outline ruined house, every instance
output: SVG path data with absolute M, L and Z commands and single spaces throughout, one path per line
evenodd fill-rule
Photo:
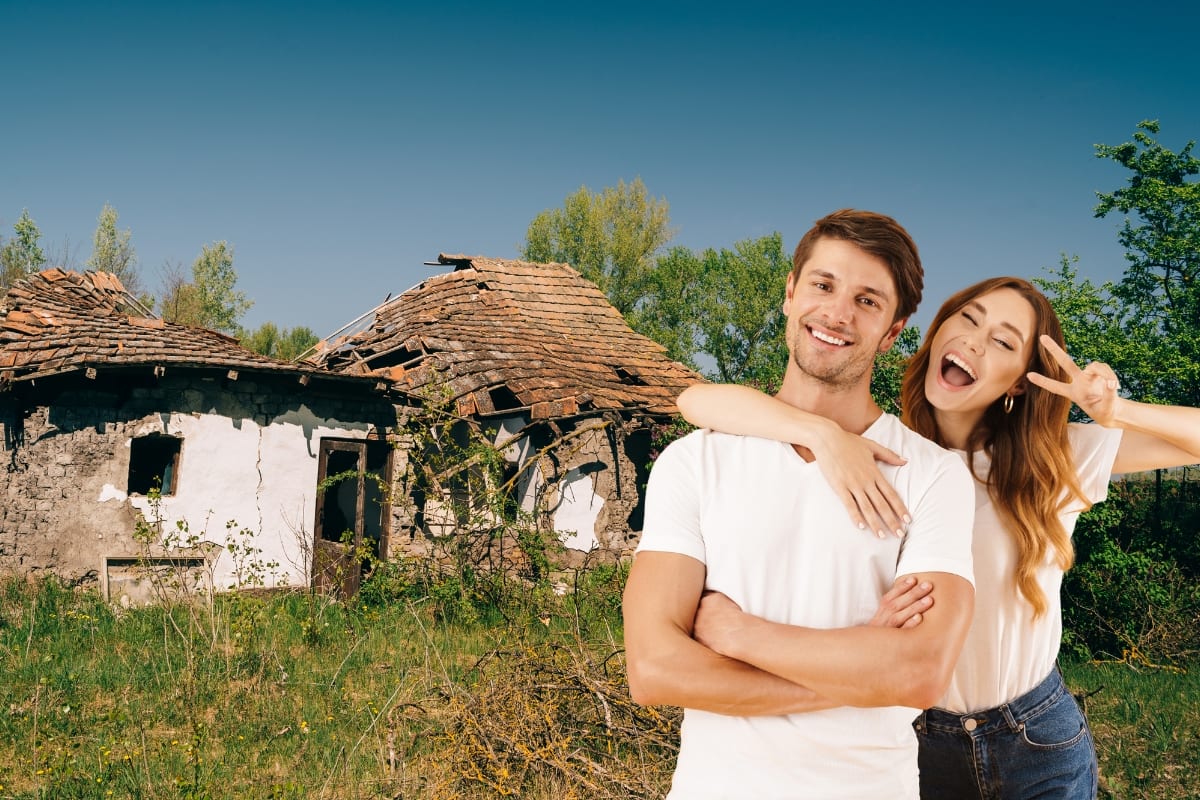
M 323 522 L 382 546 L 380 524 L 348 518 L 370 506 L 370 487 L 349 480 L 323 517 L 318 514 L 318 483 L 329 473 L 351 466 L 386 470 L 390 453 L 384 437 L 395 421 L 394 407 L 370 379 L 282 362 L 256 355 L 221 333 L 164 322 L 143 312 L 114 276 L 101 272 L 80 273 L 51 269 L 11 287 L 0 311 L 0 427 L 3 431 L 4 468 L 0 470 L 0 572 L 30 575 L 49 571 L 74 582 L 98 582 L 112 599 L 136 595 L 147 565 L 194 568 L 220 589 L 235 583 L 306 584 L 312 572 L 314 526 Z M 140 525 L 175 540 L 179 548 L 148 547 L 133 535 Z
M 110 599 L 143 599 L 148 567 L 189 570 L 219 589 L 261 581 L 269 585 L 337 584 L 352 591 L 365 558 L 430 553 L 430 545 L 481 524 L 461 513 L 479 491 L 503 493 L 504 502 L 562 542 L 578 564 L 588 553 L 614 559 L 629 552 L 641 527 L 642 500 L 655 425 L 669 420 L 677 393 L 700 376 L 666 357 L 661 346 L 633 332 L 596 286 L 565 265 L 440 255 L 439 265 L 451 268 L 377 308 L 365 328 L 332 344 L 304 363 L 285 363 L 255 354 L 218 332 L 165 322 L 145 312 L 110 273 L 47 270 L 15 285 L 0 304 L 0 408 L 4 469 L 0 471 L 0 573 L 52 573 L 79 583 L 98 583 Z M 500 460 L 501 474 L 486 487 L 471 480 L 477 465 L 470 459 L 432 474 L 429 450 L 411 424 L 432 403 L 443 404 L 453 418 L 450 437 L 481 435 Z M 482 522 L 502 531 L 510 521 L 494 515 Z
M 629 553 L 641 528 L 642 502 L 655 429 L 675 412 L 674 398 L 701 376 L 664 355 L 664 347 L 633 331 L 597 287 L 569 266 L 442 254 L 437 264 L 450 268 L 377 308 L 367 328 L 317 355 L 315 361 L 335 374 L 374 377 L 389 384 L 394 394 L 418 402 L 434 393 L 503 453 L 501 485 L 508 487 L 514 505 L 544 519 L 578 562 L 588 552 L 614 558 Z M 399 486 L 396 497 L 406 493 L 412 502 L 393 504 L 390 541 L 393 551 L 423 552 L 428 542 L 464 524 L 461 512 L 448 513 L 443 493 L 472 491 L 467 480 L 454 487 L 440 487 L 436 495 Z

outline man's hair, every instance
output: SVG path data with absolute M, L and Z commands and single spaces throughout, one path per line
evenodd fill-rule
M 873 212 L 851 209 L 841 209 L 818 220 L 799 242 L 793 254 L 792 281 L 798 280 L 802 268 L 809 258 L 817 242 L 822 238 L 843 240 L 852 243 L 863 250 L 884 260 L 890 268 L 897 291 L 897 308 L 893 321 L 910 316 L 920 303 L 923 289 L 923 270 L 916 244 L 904 228 L 891 217 Z

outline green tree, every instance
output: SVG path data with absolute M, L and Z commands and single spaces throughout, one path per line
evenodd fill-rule
M 633 329 L 664 346 L 668 357 L 685 364 L 698 371 L 703 371 L 697 359 L 703 345 L 697 320 L 697 313 L 703 288 L 703 262 L 690 248 L 677 246 L 671 248 L 657 260 L 655 267 L 647 276 L 644 296 L 636 309 L 625 316 Z
M 919 327 L 909 326 L 904 329 L 888 351 L 877 355 L 872 374 L 870 389 L 872 395 L 876 402 L 885 412 L 899 415 L 901 411 L 899 400 L 902 380 L 910 358 L 919 347 L 921 339 Z
M 194 284 L 189 281 L 181 263 L 167 261 L 163 271 L 163 291 L 158 303 L 163 319 L 170 322 L 201 327 L 203 319 L 198 292 Z
M 778 385 L 786 366 L 785 321 L 782 304 L 791 263 L 783 248 L 781 235 L 775 233 L 756 239 L 746 239 L 735 243 L 732 249 L 706 249 L 703 254 L 702 289 L 694 310 L 704 351 L 715 361 L 715 378 L 723 382 L 751 382 L 767 387 Z
M 274 357 L 290 361 L 296 360 L 311 350 L 320 342 L 320 338 L 316 335 L 314 331 L 306 326 L 295 326 L 297 327 L 283 329 L 280 334 L 279 341 Z
M 235 290 L 237 275 L 233 267 L 233 251 L 224 240 L 202 247 L 202 252 L 192 266 L 193 281 L 205 327 L 231 334 L 237 330 L 239 320 L 252 304 L 243 293 Z
M 1032 279 L 1049 299 L 1061 322 L 1067 350 L 1078 363 L 1101 361 L 1109 364 L 1120 375 L 1123 389 L 1135 398 L 1155 400 L 1160 376 L 1175 367 L 1168 347 L 1164 348 L 1152 325 L 1138 316 L 1116 293 L 1116 285 L 1110 282 L 1098 285 L 1078 276 L 1078 258 L 1063 255 L 1057 270 L 1048 270 L 1049 277 Z M 1073 418 L 1083 419 L 1082 411 L 1072 407 Z
M 1149 335 L 1138 370 L 1146 380 L 1145 399 L 1195 406 L 1200 404 L 1200 184 L 1194 178 L 1200 171 L 1200 160 L 1191 154 L 1195 143 L 1190 140 L 1178 153 L 1158 143 L 1158 121 L 1142 121 L 1130 141 L 1117 145 L 1096 145 L 1096 157 L 1113 161 L 1131 171 L 1127 185 L 1110 193 L 1099 192 L 1095 215 L 1102 218 L 1116 211 L 1126 215 L 1118 239 L 1125 248 L 1129 266 L 1120 282 L 1112 286 L 1112 295 L 1120 304 L 1120 316 L 1134 328 L 1138 339 Z
M 646 278 L 646 293 L 637 307 L 627 317 L 634 329 L 666 346 L 668 355 L 722 382 L 751 382 L 766 388 L 779 385 L 786 362 L 786 346 L 783 339 L 784 321 L 781 306 L 790 263 L 783 249 L 781 236 L 777 234 L 736 242 L 732 249 L 707 249 L 697 254 L 686 247 L 674 247 L 661 257 Z
M 316 345 L 320 340 L 310 328 L 302 326 L 281 330 L 275 323 L 267 321 L 255 330 L 241 329 L 238 336 L 244 346 L 262 355 L 287 361 L 293 361 Z
M 85 264 L 89 269 L 105 271 L 116 275 L 130 295 L 141 298 L 142 292 L 141 281 L 137 269 L 136 252 L 131 242 L 131 233 L 129 229 L 121 230 L 117 229 L 118 213 L 112 206 L 106 203 L 99 216 L 97 227 L 94 233 L 92 255 Z
M 627 315 L 635 309 L 645 292 L 647 277 L 653 268 L 653 256 L 671 239 L 668 206 L 664 200 L 650 197 L 641 179 L 637 179 L 627 184 L 623 181 L 598 193 L 593 192 L 584 186 L 566 198 L 562 208 L 543 211 L 531 221 L 521 253 L 523 258 L 538 262 L 567 262 L 598 286 L 621 313 Z
M 202 246 L 202 251 L 192 266 L 191 281 L 184 280 L 181 268 L 168 266 L 161 306 L 164 319 L 172 322 L 206 328 L 232 334 L 239 332 L 239 320 L 252 304 L 242 292 L 236 290 L 237 275 L 233 265 L 233 249 L 224 241 Z
M 1125 215 L 1118 236 L 1129 266 L 1120 281 L 1096 285 L 1077 276 L 1076 259 L 1063 257 L 1057 271 L 1035 282 L 1047 293 L 1062 322 L 1068 350 L 1080 364 L 1095 360 L 1108 362 L 1120 376 L 1123 392 L 1143 401 L 1200 405 L 1200 186 L 1193 177 L 1200 173 L 1200 162 L 1192 155 L 1193 141 L 1176 153 L 1158 143 L 1159 123 L 1146 120 L 1138 125 L 1131 141 L 1118 145 L 1096 145 L 1096 156 L 1119 164 L 1129 170 L 1128 184 L 1112 192 L 1098 192 L 1097 218 L 1116 213 Z M 1194 525 L 1176 525 L 1174 520 L 1190 520 L 1184 493 L 1172 493 L 1171 482 L 1160 469 L 1153 482 L 1114 485 L 1109 501 L 1082 515 L 1074 536 L 1078 561 L 1064 581 L 1064 650 L 1084 655 L 1125 652 L 1170 659 L 1195 650 L 1195 603 L 1200 594 L 1194 573 L 1182 568 L 1194 546 Z M 1146 589 L 1129 593 L 1128 586 Z
M 15 236 L 0 246 L 0 288 L 6 289 L 25 276 L 40 270 L 45 266 L 47 259 L 40 245 L 41 233 L 35 222 L 25 208 L 14 226 Z

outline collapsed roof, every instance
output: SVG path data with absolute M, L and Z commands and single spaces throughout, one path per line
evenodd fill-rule
M 373 326 L 318 353 L 314 360 L 334 372 L 381 377 L 399 391 L 418 396 L 440 381 L 448 386 L 460 414 L 484 416 L 528 410 L 532 419 L 564 417 L 592 410 L 639 409 L 653 413 L 673 413 L 677 394 L 702 378 L 689 368 L 666 357 L 664 347 L 632 330 L 600 290 L 568 265 L 441 254 L 437 262 L 454 270 L 434 276 L 376 309 Z
M 101 271 L 81 273 L 54 268 L 27 277 L 10 288 L 0 308 L 0 388 L 79 370 L 94 378 L 98 370 L 145 368 L 160 376 L 167 366 L 229 369 L 232 378 L 240 370 L 333 378 L 309 365 L 295 365 L 262 356 L 239 345 L 237 340 L 213 330 L 171 323 L 147 314 L 113 274 Z

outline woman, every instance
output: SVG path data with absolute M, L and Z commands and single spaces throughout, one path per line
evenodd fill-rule
M 1055 667 L 1061 636 L 1060 587 L 1064 571 L 1073 563 L 1071 536 L 1078 514 L 1105 497 L 1112 474 L 1200 463 L 1200 409 L 1140 404 L 1120 397 L 1117 377 L 1107 365 L 1094 362 L 1081 370 L 1063 350 L 1060 324 L 1048 301 L 1032 284 L 1019 278 L 993 278 L 958 292 L 943 304 L 905 374 L 901 393 L 905 423 L 921 434 L 960 453 L 976 477 L 976 515 L 973 537 L 976 597 L 972 627 L 945 697 L 914 722 L 919 738 L 922 798 L 1091 798 L 1096 796 L 1097 764 L 1090 731 Z M 813 422 L 804 412 L 742 386 L 696 385 L 679 397 L 681 413 L 696 425 L 804 444 Z M 871 460 L 903 461 L 858 437 L 844 436 L 815 457 L 857 521 L 894 530 L 907 513 Z M 1070 403 L 1074 402 L 1098 425 L 1067 424 Z

